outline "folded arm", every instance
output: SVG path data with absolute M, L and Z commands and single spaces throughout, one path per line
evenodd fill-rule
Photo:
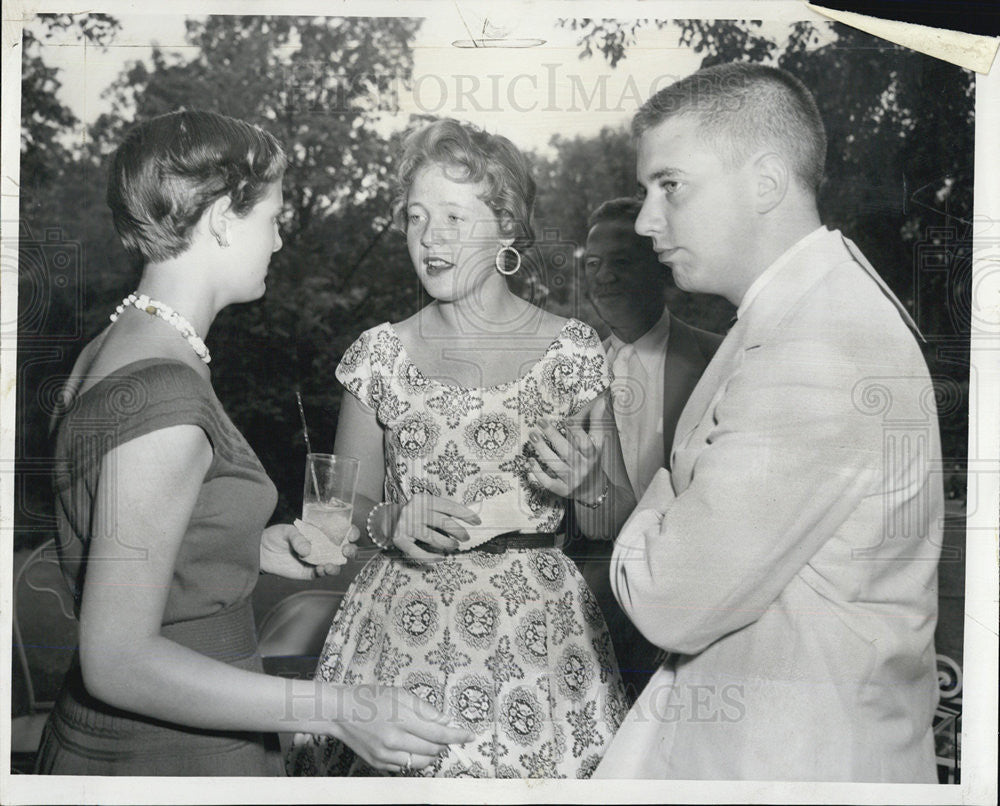
M 621 604 L 649 641 L 667 650 L 690 654 L 700 652 L 714 641 L 757 620 L 792 579 L 855 510 L 861 498 L 870 491 L 880 458 L 881 439 L 877 419 L 860 415 L 850 396 L 860 376 L 857 365 L 825 343 L 802 340 L 749 350 L 741 367 L 730 379 L 718 403 L 704 416 L 713 418 L 710 426 L 693 437 L 697 442 L 680 450 L 697 450 L 689 485 L 657 514 L 634 518 L 618 540 L 613 571 Z

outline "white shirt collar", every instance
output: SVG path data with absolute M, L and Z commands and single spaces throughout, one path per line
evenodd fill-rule
M 670 329 L 670 314 L 665 305 L 663 313 L 658 321 L 645 333 L 632 343 L 636 355 L 647 372 L 651 372 L 659 366 L 662 361 Z M 610 340 L 611 350 L 616 354 L 626 343 L 613 333 Z
M 770 283 L 779 272 L 786 265 L 801 251 L 812 243 L 830 232 L 824 226 L 820 226 L 796 242 L 781 255 L 755 279 L 744 295 L 737 310 L 736 318 L 741 318 L 747 308 L 766 285 Z

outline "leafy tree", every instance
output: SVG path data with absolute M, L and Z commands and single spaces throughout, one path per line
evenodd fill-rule
M 415 19 L 211 16 L 186 23 L 192 56 L 177 57 L 155 49 L 150 64 L 132 63 L 108 93 L 113 106 L 81 141 L 68 136 L 79 124 L 55 96 L 57 76 L 40 58 L 42 31 L 73 27 L 96 44 L 106 43 L 118 26 L 112 18 L 59 15 L 25 36 L 24 138 L 22 148 L 22 223 L 35 237 L 56 224 L 81 256 L 80 282 L 50 292 L 48 316 L 38 328 L 38 339 L 97 333 L 113 303 L 132 288 L 136 277 L 115 236 L 103 198 L 105 159 L 131 123 L 169 110 L 197 105 L 259 123 L 277 136 L 290 152 L 282 251 L 274 256 L 265 300 L 223 312 L 210 335 L 218 394 L 280 485 L 283 497 L 279 515 L 287 516 L 298 499 L 302 444 L 293 390 L 302 387 L 315 448 L 331 448 L 341 390 L 332 373 L 345 347 L 367 326 L 407 315 L 424 302 L 402 240 L 390 227 L 391 175 L 402 135 L 381 136 L 377 124 L 380 112 L 393 106 L 393 88 L 410 77 Z M 821 198 L 825 219 L 856 239 L 904 300 L 912 301 L 922 326 L 943 345 L 967 332 L 966 294 L 949 307 L 926 307 L 925 301 L 954 287 L 950 273 L 914 273 L 927 245 L 941 250 L 952 267 L 971 214 L 971 195 L 972 81 L 969 74 L 843 28 L 796 24 L 778 44 L 754 21 L 678 21 L 680 43 L 704 55 L 704 64 L 741 58 L 778 63 L 799 74 L 816 95 L 831 135 L 828 181 Z M 553 138 L 555 157 L 536 160 L 539 195 L 536 211 L 537 248 L 529 252 L 518 286 L 522 294 L 558 312 L 600 324 L 584 299 L 575 268 L 588 214 L 604 199 L 634 191 L 634 156 L 626 131 L 606 129 L 594 138 Z M 643 25 L 667 25 L 667 21 L 567 21 L 581 33 L 582 55 L 597 53 L 617 65 Z M 670 307 L 692 323 L 721 330 L 730 314 L 717 300 L 673 292 Z M 41 410 L 24 415 L 34 423 L 45 421 Z M 963 355 L 959 344 L 956 371 L 961 382 Z
M 536 209 L 538 218 L 544 225 L 557 228 L 561 236 L 581 247 L 586 239 L 588 217 L 599 204 L 611 198 L 634 195 L 636 186 L 635 167 L 635 151 L 629 134 L 625 129 L 604 127 L 597 136 L 586 138 L 578 136 L 570 139 L 556 134 L 549 143 L 556 151 L 555 157 L 539 162 L 537 170 L 539 193 Z
M 748 61 L 765 61 L 777 48 L 777 43 L 758 32 L 763 23 L 756 20 L 710 20 L 693 19 L 673 22 L 680 27 L 679 44 L 689 47 L 697 53 L 706 53 L 702 68 L 720 61 L 727 61 L 726 54 L 737 53 Z M 614 69 L 627 55 L 627 48 L 637 43 L 638 31 L 651 25 L 659 29 L 667 27 L 672 21 L 643 19 L 623 20 L 615 19 L 573 18 L 559 20 L 562 26 L 582 33 L 577 43 L 581 48 L 580 58 L 589 58 L 599 51 Z
M 22 40 L 20 211 L 23 265 L 31 267 L 35 263 L 44 272 L 44 261 L 36 259 L 36 241 L 64 241 L 63 223 L 86 217 L 98 201 L 103 189 L 85 172 L 80 171 L 80 121 L 57 97 L 61 86 L 58 69 L 47 66 L 41 56 L 44 43 L 56 37 L 71 34 L 88 45 L 105 50 L 120 27 L 117 20 L 105 14 L 84 15 L 38 15 L 36 26 L 24 28 Z M 55 291 L 49 300 L 57 308 L 80 291 L 78 273 L 68 285 L 59 286 L 47 275 L 44 281 Z M 63 316 L 49 315 L 45 327 L 60 333 L 75 322 L 78 311 L 66 308 Z M 37 283 L 42 278 L 29 274 L 25 279 Z M 74 246 L 79 246 L 78 239 L 68 235 Z
M 44 14 L 38 16 L 37 31 L 25 27 L 22 35 L 21 128 L 21 199 L 25 200 L 25 189 L 30 190 L 58 180 L 64 167 L 71 158 L 70 149 L 63 143 L 66 133 L 81 123 L 70 110 L 58 100 L 57 93 L 61 86 L 57 69 L 46 65 L 40 53 L 43 42 L 70 31 L 79 39 L 103 49 L 107 46 L 120 26 L 115 18 L 102 14 L 79 16 L 64 14 Z
M 15 509 L 16 545 L 49 536 L 51 493 L 43 462 L 48 455 L 47 432 L 53 397 L 52 380 L 68 370 L 75 352 L 70 346 L 82 326 L 82 310 L 84 245 L 77 224 L 92 225 L 93 212 L 103 206 L 100 189 L 77 163 L 80 121 L 57 97 L 61 84 L 58 69 L 48 66 L 43 59 L 44 44 L 55 38 L 71 36 L 91 46 L 105 49 L 120 26 L 114 18 L 99 13 L 87 16 L 40 14 L 35 24 L 25 28 L 22 37 L 21 126 L 18 253 L 18 405 L 15 447 L 15 459 L 19 482 Z

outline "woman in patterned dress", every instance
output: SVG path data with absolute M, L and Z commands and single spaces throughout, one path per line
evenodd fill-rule
M 369 537 L 382 550 L 359 572 L 333 622 L 315 675 L 325 681 L 398 685 L 440 708 L 477 735 L 474 741 L 448 751 L 423 769 L 400 772 L 438 777 L 589 777 L 624 715 L 625 702 L 613 649 L 599 607 L 575 567 L 559 548 L 567 498 L 572 497 L 591 530 L 612 533 L 630 507 L 601 469 L 599 443 L 582 426 L 611 381 L 600 339 L 586 323 L 549 314 L 511 292 L 504 277 L 521 264 L 520 252 L 533 241 L 529 219 L 536 189 L 526 160 L 508 139 L 442 119 L 411 135 L 404 146 L 397 209 L 417 276 L 433 301 L 409 319 L 368 329 L 346 352 L 335 374 L 346 388 L 334 450 L 362 459 L 358 491 Z M 299 734 L 288 761 L 291 775 L 371 775 L 376 773 L 340 741 Z

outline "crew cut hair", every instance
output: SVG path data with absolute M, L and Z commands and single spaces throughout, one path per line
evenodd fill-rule
M 813 96 L 800 80 L 780 68 L 748 63 L 727 63 L 702 69 L 657 92 L 645 102 L 633 118 L 632 133 L 637 138 L 673 116 L 691 116 L 697 118 L 699 134 L 715 149 L 727 170 L 734 170 L 744 164 L 749 155 L 762 148 L 774 148 L 788 160 L 797 179 L 808 191 L 817 192 L 823 177 L 827 145 L 825 129 Z
M 397 191 L 393 205 L 393 221 L 403 233 L 407 229 L 406 210 L 409 191 L 417 172 L 428 165 L 441 165 L 455 181 L 485 184 L 485 193 L 480 198 L 495 214 L 501 232 L 514 239 L 513 247 L 523 252 L 535 241 L 531 219 L 536 193 L 536 186 L 528 159 L 508 138 L 488 133 L 470 124 L 444 117 L 411 133 L 405 139 L 397 176 Z
M 222 196 L 229 196 L 235 214 L 244 216 L 262 199 L 270 185 L 282 178 L 287 164 L 285 153 L 274 136 L 255 125 L 217 113 L 198 110 L 181 110 L 154 117 L 131 128 L 111 158 L 106 197 L 118 235 L 130 256 L 138 264 L 165 260 L 182 254 L 189 247 L 193 229 L 207 208 Z

